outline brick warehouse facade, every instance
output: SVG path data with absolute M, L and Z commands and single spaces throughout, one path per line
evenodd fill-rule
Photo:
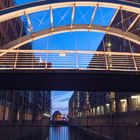
M 22 24 L 21 20 L 19 18 L 15 18 L 17 19 L 14 19 L 0 23 L 0 47 L 1 49 L 3 45 L 18 38 L 19 38 L 21 30 Z M 1 0 L 0 3 L 0 9 L 4 9 L 9 7 L 14 6 L 14 4 L 12 0 Z
M 0 119 L 4 124 L 6 120 L 7 121 L 8 121 L 16 123 L 18 121 L 31 121 L 34 123 L 38 123 L 36 122 L 45 118 L 44 113 L 49 114 L 50 114 L 51 108 L 51 92 L 49 91 L 6 91 L 0 90 Z M 10 20 L 0 23 L 0 48 L 5 49 L 3 48 L 2 48 L 4 44 L 8 43 L 20 37 L 20 34 L 22 37 L 25 33 L 26 35 L 27 30 L 25 27 L 25 23 L 22 22 L 20 18 L 16 18 L 11 20 Z M 13 1 L 14 0 L 1 0 L 0 3 L 0 9 L 4 9 L 15 5 Z M 27 44 L 22 47 L 23 48 L 24 46 L 24 49 L 31 49 L 31 44 Z M 20 57 L 19 55 L 19 59 L 20 61 Z M 36 63 L 36 61 L 34 60 L 35 62 L 33 63 Z M 17 62 L 20 63 L 22 62 Z

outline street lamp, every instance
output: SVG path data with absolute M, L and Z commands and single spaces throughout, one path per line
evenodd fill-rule
M 112 43 L 111 45 L 111 42 L 108 42 L 107 45 L 109 47 L 111 47 Z

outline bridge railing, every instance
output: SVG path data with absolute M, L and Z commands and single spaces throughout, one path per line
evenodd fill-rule
M 49 69 L 67 69 L 96 70 L 108 70 L 127 71 L 139 71 L 140 69 L 140 54 L 138 53 L 115 52 L 95 51 L 83 51 L 63 50 L 11 50 L 7 52 L 7 50 L 0 50 L 0 70 L 14 70 L 12 69 L 25 70 L 38 69 L 42 70 Z

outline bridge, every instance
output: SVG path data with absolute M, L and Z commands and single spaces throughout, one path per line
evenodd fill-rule
M 6 29 L 10 41 L 4 40 L 6 35 L 0 33 L 0 136 L 1 140 L 29 139 L 38 140 L 52 140 L 61 139 L 70 140 L 101 139 L 112 140 L 116 139 L 123 140 L 139 140 L 140 138 L 140 87 L 140 3 L 127 0 L 40 0 L 42 1 L 33 2 L 21 5 L 17 5 L 0 11 L 0 30 Z M 58 121 L 62 118 L 60 112 L 56 111 L 56 121 L 51 121 L 51 103 L 58 111 L 60 109 L 65 110 L 66 105 L 62 104 L 68 101 L 68 97 L 61 98 L 57 95 L 51 99 L 53 95 L 53 90 L 68 91 L 74 92 L 69 100 L 68 122 L 64 121 Z M 17 34 L 13 35 L 12 32 L 11 23 L 16 25 L 14 29 Z M 7 6 L 9 2 L 3 0 L 3 5 Z M 53 99 L 57 99 L 58 103 L 52 103 Z M 65 127 L 57 127 L 57 125 L 65 125 L 69 125 Z M 86 33 L 86 37 L 81 37 L 82 33 Z M 57 40 L 53 39 L 57 36 L 62 36 Z M 81 42 L 78 45 L 78 34 Z M 39 42 L 40 39 L 44 39 L 45 43 L 41 40 L 44 43 Z M 35 16 L 41 13 L 40 17 Z M 36 19 L 38 24 L 34 24 Z M 57 45 L 53 46 L 54 41 Z M 97 33 L 100 34 L 99 39 Z M 90 33 L 93 36 L 90 38 Z M 65 40 L 60 40 L 64 37 Z
M 130 91 L 134 90 L 137 91 L 140 89 L 138 84 L 140 81 L 139 73 L 140 75 L 140 54 L 132 49 L 133 44 L 140 47 L 139 27 L 136 27 L 136 24 L 139 24 L 140 14 L 140 6 L 139 4 L 122 1 L 104 0 L 101 1 L 95 0 L 88 1 L 84 0 L 81 1 L 77 0 L 71 0 L 67 1 L 63 0 L 59 0 L 55 1 L 54 0 L 50 1 L 41 1 L 17 6 L 5 9 L 0 11 L 0 22 L 2 22 L 15 18 L 22 16 L 26 16 L 29 31 L 27 35 L 22 36 L 22 32 L 23 28 L 20 30 L 21 34 L 20 38 L 14 40 L 4 45 L 0 51 L 0 89 L 33 89 L 37 90 L 41 89 L 58 90 L 88 90 L 97 90 L 95 91 L 103 90 L 107 91 L 112 90 L 126 91 L 127 89 Z M 103 46 L 103 49 L 95 51 L 89 50 L 84 51 L 75 49 L 76 50 L 34 50 L 36 49 L 30 50 L 21 49 L 20 47 L 26 44 L 41 38 L 63 33 L 70 32 L 82 32 L 80 31 L 91 32 L 99 32 L 116 37 L 127 40 L 130 51 L 125 52 L 117 51 L 113 51 L 109 49 L 111 46 L 110 42 Z M 49 11 L 49 16 L 48 16 L 50 24 L 47 29 L 37 31 L 33 31 L 33 27 L 30 16 L 30 14 L 42 11 Z M 113 8 L 115 12 L 114 13 L 108 25 L 100 25 L 94 24 L 94 21 L 98 8 Z M 71 14 L 69 24 L 58 26 L 54 26 L 54 10 L 62 8 L 71 8 Z M 79 24 L 74 21 L 76 11 L 76 7 L 92 7 L 93 9 L 91 13 L 91 16 L 87 24 Z M 126 12 L 130 14 L 130 17 L 124 18 L 122 12 Z M 115 20 L 121 17 L 121 23 L 117 23 L 114 25 Z M 130 20 L 128 25 L 124 27 L 123 23 Z M 10 84 L 14 79 L 14 82 L 11 86 Z M 57 83 L 61 83 L 63 85 L 62 87 Z M 88 85 L 85 83 L 94 83 Z M 104 84 L 96 84 L 100 82 Z M 29 83 L 32 83 L 29 88 Z M 116 85 L 112 85 L 113 82 Z M 27 83 L 25 85 L 22 83 Z

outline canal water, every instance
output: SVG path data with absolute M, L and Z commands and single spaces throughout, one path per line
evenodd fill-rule
M 79 129 L 76 127 L 69 127 L 65 126 L 63 127 L 50 127 L 49 132 L 49 136 L 48 140 L 96 140 L 92 137 L 94 136 L 91 136 L 84 131 Z
M 69 140 L 69 128 L 67 127 L 50 127 L 49 132 L 49 140 Z
M 7 126 L 0 126 L 0 140 L 110 140 L 108 139 L 117 140 L 140 140 L 140 139 L 139 135 L 137 135 L 140 131 L 140 127 L 138 126 L 134 126 L 130 127 L 126 126 L 127 127 L 121 126 L 112 127 L 110 126 L 106 127 L 106 126 L 101 127 L 95 126 L 97 127 L 77 127 L 59 126 L 54 126 L 50 127 L 48 126 L 44 127 L 34 126 L 11 126 L 5 127 Z

